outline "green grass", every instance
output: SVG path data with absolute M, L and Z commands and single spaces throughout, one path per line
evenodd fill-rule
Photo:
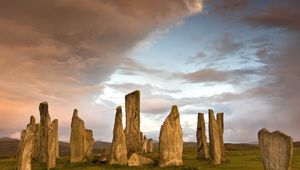
M 124 170 L 129 169 L 137 169 L 141 170 L 154 169 L 160 169 L 171 170 L 175 169 L 180 170 L 180 169 L 185 170 L 238 170 L 262 170 L 263 166 L 260 157 L 259 150 L 257 149 L 230 150 L 226 152 L 226 158 L 230 161 L 217 166 L 211 165 L 209 161 L 202 160 L 196 159 L 196 154 L 195 149 L 190 148 L 184 150 L 183 161 L 184 159 L 184 166 L 180 167 L 159 168 L 157 165 L 158 159 L 158 152 L 151 153 L 146 155 L 152 158 L 156 161 L 156 165 L 137 167 L 134 168 L 125 166 L 117 166 L 101 165 L 95 164 L 90 161 L 85 162 L 81 163 L 69 163 L 69 157 L 64 157 L 60 158 L 57 162 L 57 166 L 54 170 L 96 170 L 109 169 L 107 170 L 116 169 Z M 0 170 L 13 170 L 15 166 L 15 158 L 7 158 L 5 159 L 0 159 Z M 293 158 L 292 169 L 300 169 L 300 148 L 294 148 L 294 154 Z M 33 170 L 41 170 L 45 169 L 45 166 L 33 163 Z

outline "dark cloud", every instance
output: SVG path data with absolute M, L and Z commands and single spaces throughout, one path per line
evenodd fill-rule
M 204 70 L 199 70 L 194 72 L 183 74 L 182 77 L 184 79 L 188 82 L 195 83 L 216 82 L 227 83 L 235 83 L 237 84 L 247 80 L 247 76 L 256 75 L 258 70 L 248 69 L 225 70 L 209 69 L 202 69 Z
M 257 27 L 276 28 L 280 28 L 285 29 L 289 31 L 300 31 L 300 19 L 299 21 L 300 13 L 300 5 L 299 1 L 295 0 L 289 0 L 285 1 L 272 1 L 271 0 L 272 4 L 268 6 L 264 10 L 260 10 L 248 16 L 243 19 L 246 23 L 251 25 L 252 26 Z
M 212 8 L 213 10 L 222 14 L 227 13 L 225 12 L 230 12 L 238 10 L 242 10 L 243 9 L 247 6 L 248 2 L 247 0 L 205 0 L 206 4 Z
M 70 117 L 65 115 L 71 115 L 74 108 L 78 108 L 83 113 L 82 117 L 94 128 L 96 124 L 107 124 L 104 122 L 113 122 L 100 118 L 99 114 L 104 115 L 109 113 L 107 119 L 113 118 L 113 110 L 94 104 L 97 97 L 103 91 L 103 83 L 122 63 L 126 62 L 127 54 L 138 42 L 144 39 L 152 32 L 163 27 L 168 27 L 180 20 L 201 10 L 201 2 L 196 0 L 178 0 L 156 1 L 136 0 L 132 1 L 114 0 L 93 0 L 89 1 L 79 0 L 72 1 L 60 0 L 47 0 L 43 1 L 33 0 L 24 1 L 4 0 L 0 3 L 0 97 L 1 129 L 8 127 L 24 127 L 31 113 L 35 114 L 39 113 L 37 107 L 40 102 L 45 100 L 49 102 L 53 119 L 58 117 L 63 125 L 69 125 Z M 12 114 L 15 118 L 11 121 Z M 17 125 L 11 125 L 16 121 Z M 10 131 L 14 134 L 14 128 Z

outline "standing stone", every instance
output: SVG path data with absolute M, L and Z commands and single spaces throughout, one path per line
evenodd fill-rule
M 290 170 L 291 168 L 292 159 L 293 153 L 293 141 L 292 137 L 288 136 L 285 134 L 279 131 L 277 131 L 270 133 L 267 129 L 263 128 L 258 133 L 258 137 L 260 148 L 262 159 L 264 165 L 264 169 L 267 170 Z
M 31 160 L 33 155 L 34 149 L 35 131 L 35 120 L 33 116 L 31 116 L 30 121 L 30 122 L 27 126 L 26 130 L 22 130 L 20 143 L 19 144 L 16 161 L 17 161 L 17 165 L 16 169 L 19 170 L 31 170 Z
M 197 132 L 196 130 L 197 146 L 197 150 L 198 158 L 205 159 L 209 159 L 209 155 L 207 142 L 206 137 L 205 123 L 204 114 L 202 113 L 198 113 Z
M 174 166 L 179 166 L 183 165 L 182 156 L 183 148 L 182 129 L 180 123 L 180 117 L 177 106 L 172 106 L 172 109 L 170 113 L 166 119 L 161 127 L 160 131 L 159 142 L 159 166 L 162 167 L 171 166 L 176 165 Z
M 57 121 L 54 120 L 49 127 L 48 130 L 47 153 L 47 169 L 50 169 L 55 167 L 56 165 L 56 149 L 57 141 L 56 141 L 57 139 L 55 135 L 56 135 L 55 133 L 56 129 L 55 125 Z
M 221 164 L 222 157 L 221 156 L 221 150 L 220 129 L 218 124 L 215 118 L 215 116 L 213 110 L 209 109 L 209 130 L 210 148 L 210 155 L 212 163 L 216 165 Z
M 51 124 L 51 121 L 48 109 L 48 103 L 46 102 L 42 102 L 44 103 L 40 103 L 39 107 L 40 115 L 40 127 L 39 144 L 40 147 L 39 152 L 39 161 L 43 163 L 47 163 L 47 155 L 48 145 L 47 147 L 48 141 L 48 129 Z
M 153 140 L 150 138 L 151 139 L 147 140 L 147 150 L 149 153 L 153 152 Z
M 85 140 L 86 142 L 85 135 L 85 129 L 84 122 L 78 115 L 78 111 L 76 108 L 73 113 L 73 115 L 71 125 L 70 147 L 70 153 L 71 155 L 70 162 L 80 162 L 84 160 L 85 156 Z
M 58 132 L 58 119 L 54 119 L 52 123 L 53 124 L 54 132 L 55 144 L 56 158 L 59 158 L 59 147 Z
M 93 144 L 94 146 L 93 132 L 92 130 L 86 129 L 85 132 L 86 140 L 85 144 L 85 148 L 86 152 L 85 150 L 85 155 L 89 155 L 92 154 Z
M 225 160 L 224 151 L 225 148 L 224 145 L 224 141 L 223 137 L 224 133 L 224 113 L 217 113 L 217 122 L 219 127 L 220 133 L 220 137 L 221 153 L 221 159 L 224 163 Z
M 125 135 L 123 130 L 122 115 L 122 110 L 121 106 L 118 106 L 116 110 L 115 123 L 114 122 L 113 138 L 111 148 L 111 152 L 110 157 L 109 164 L 127 165 L 127 157 L 126 140 Z
M 126 143 L 127 149 L 129 153 L 136 152 L 141 152 L 141 148 L 140 129 L 140 93 L 139 91 L 135 91 L 131 93 L 126 95 L 125 97 L 126 121 L 126 126 L 125 131 Z
M 37 160 L 38 161 L 40 146 L 40 140 L 39 142 L 40 136 L 40 123 L 36 123 L 38 124 L 35 124 L 35 133 L 34 138 L 35 136 L 34 142 L 34 146 L 33 159 Z
M 147 139 L 145 135 L 144 135 L 142 149 L 142 153 L 147 153 L 148 152 L 147 149 Z

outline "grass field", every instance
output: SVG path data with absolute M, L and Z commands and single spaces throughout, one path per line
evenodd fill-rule
M 220 165 L 216 166 L 212 165 L 208 161 L 196 159 L 196 152 L 194 148 L 185 148 L 183 158 L 184 162 L 184 166 L 180 167 L 159 168 L 157 164 L 158 160 L 158 152 L 151 153 L 146 155 L 152 158 L 156 161 L 156 165 L 137 167 L 135 168 L 123 166 L 114 166 L 95 164 L 89 161 L 82 163 L 75 163 L 71 164 L 68 157 L 63 157 L 58 160 L 57 165 L 57 170 L 84 170 L 119 169 L 123 170 L 130 169 L 162 169 L 166 169 L 200 170 L 258 170 L 262 170 L 263 166 L 261 161 L 259 151 L 257 148 L 247 149 L 240 147 L 235 148 L 227 149 L 226 153 L 226 157 L 229 161 Z M 0 159 L 0 170 L 13 170 L 15 167 L 15 158 L 7 158 L 5 159 Z M 292 168 L 294 170 L 300 170 L 300 148 L 294 148 L 294 152 Z M 45 167 L 35 163 L 33 163 L 33 170 L 40 170 L 45 169 Z

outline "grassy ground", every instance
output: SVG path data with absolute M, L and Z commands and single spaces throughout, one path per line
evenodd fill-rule
M 247 170 L 262 170 L 263 166 L 260 158 L 259 149 L 234 149 L 226 151 L 226 157 L 229 161 L 221 165 L 215 166 L 210 164 L 209 161 L 201 160 L 196 159 L 196 154 L 195 149 L 189 148 L 191 149 L 185 149 L 183 157 L 184 162 L 184 166 L 180 167 L 176 167 L 162 168 L 166 170 L 170 169 L 194 170 Z M 57 165 L 57 170 L 84 170 L 119 169 L 123 170 L 130 169 L 140 169 L 138 170 L 147 169 L 161 169 L 157 165 L 145 166 L 135 168 L 123 166 L 115 166 L 103 165 L 95 164 L 89 161 L 82 163 L 77 163 L 73 164 L 69 163 L 69 157 L 63 157 L 58 160 Z M 4 159 L 0 159 L 0 170 L 13 170 L 15 166 L 15 159 L 11 158 Z M 300 148 L 294 148 L 294 152 L 292 168 L 293 170 L 300 169 Z M 35 163 L 34 162 L 32 170 L 41 170 L 45 169 L 45 167 Z M 152 153 L 146 155 L 152 158 L 158 163 L 158 152 Z

